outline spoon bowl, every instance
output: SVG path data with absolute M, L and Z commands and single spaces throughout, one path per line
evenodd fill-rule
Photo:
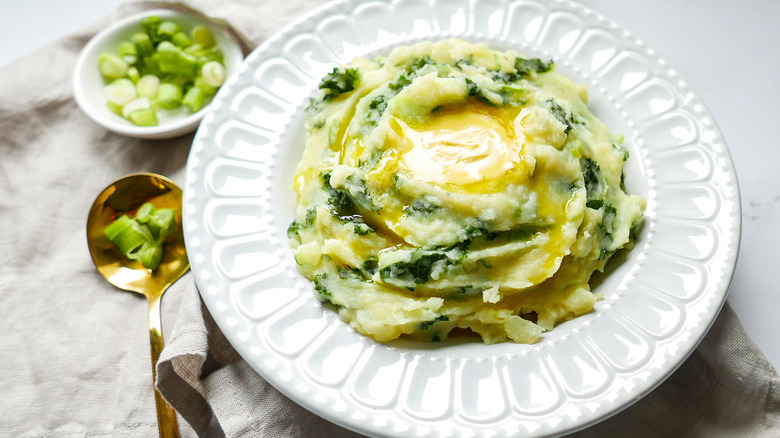
M 136 173 L 124 177 L 109 185 L 97 198 L 93 204 L 88 217 L 87 226 L 87 238 L 91 255 L 98 270 L 110 283 L 121 289 L 142 294 L 150 298 L 162 293 L 189 269 L 181 224 L 182 190 L 169 179 L 159 175 L 148 173 Z M 120 253 L 104 234 L 105 228 L 121 215 L 126 214 L 133 216 L 138 208 L 147 201 L 153 203 L 156 208 L 173 208 L 178 226 L 166 239 L 164 246 L 164 255 L 159 267 L 154 272 L 143 267 L 139 261 L 130 260 Z
M 149 323 L 153 378 L 156 382 L 156 364 L 164 345 L 160 314 L 160 303 L 164 292 L 190 268 L 186 252 L 181 224 L 182 190 L 168 178 L 150 173 L 137 173 L 128 175 L 112 183 L 97 197 L 90 210 L 87 221 L 87 241 L 92 258 L 99 272 L 113 285 L 124 290 L 145 295 L 149 304 Z M 150 202 L 157 208 L 173 208 L 177 226 L 165 239 L 162 260 L 157 269 L 153 271 L 142 266 L 141 262 L 127 259 L 104 234 L 104 230 L 123 213 L 134 217 L 137 209 L 146 202 Z M 166 438 L 179 436 L 175 412 L 155 388 L 155 395 L 160 436 Z

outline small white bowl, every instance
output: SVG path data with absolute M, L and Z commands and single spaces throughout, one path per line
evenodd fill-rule
M 152 15 L 174 21 L 188 32 L 196 25 L 206 25 L 213 33 L 216 41 L 222 50 L 228 77 L 237 70 L 244 58 L 240 45 L 225 28 L 201 16 L 186 12 L 167 9 L 154 9 L 133 15 L 113 24 L 93 37 L 82 50 L 76 63 L 73 86 L 75 99 L 80 108 L 95 122 L 118 134 L 145 139 L 163 139 L 175 137 L 194 131 L 208 109 L 209 104 L 194 114 L 183 108 L 158 111 L 159 126 L 137 126 L 111 111 L 108 107 L 104 91 L 105 83 L 100 74 L 98 67 L 98 59 L 101 53 L 107 52 L 116 54 L 120 43 L 129 39 L 135 33 L 141 31 L 141 20 Z

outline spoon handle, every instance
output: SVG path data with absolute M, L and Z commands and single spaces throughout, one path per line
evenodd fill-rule
M 160 306 L 161 296 L 149 297 L 149 320 L 153 381 L 156 385 L 157 378 L 156 365 L 164 345 L 161 324 Z M 158 422 L 159 436 L 162 438 L 177 438 L 180 436 L 178 428 L 177 419 L 175 411 L 166 401 L 155 387 L 154 390 Z

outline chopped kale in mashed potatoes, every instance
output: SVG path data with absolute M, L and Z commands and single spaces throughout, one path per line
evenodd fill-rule
M 646 202 L 642 198 L 624 193 L 622 169 L 628 156 L 619 136 L 612 134 L 588 109 L 586 88 L 555 72 L 552 62 L 525 58 L 517 53 L 492 50 L 488 46 L 452 39 L 400 47 L 374 60 L 359 58 L 325 76 L 307 110 L 307 142 L 292 185 L 298 194 L 297 217 L 287 230 L 300 272 L 312 280 L 319 298 L 336 306 L 341 317 L 357 331 L 382 342 L 405 335 L 422 341 L 444 340 L 453 329 L 470 329 L 490 344 L 507 340 L 529 344 L 559 323 L 591 311 L 596 299 L 588 284 L 593 271 L 602 271 L 608 259 L 618 250 L 631 247 Z

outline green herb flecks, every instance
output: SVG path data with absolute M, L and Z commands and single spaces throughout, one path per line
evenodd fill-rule
M 287 230 L 287 234 L 289 238 L 293 238 L 295 236 L 300 237 L 299 232 L 302 229 L 308 228 L 312 226 L 315 220 L 317 215 L 316 208 L 312 208 L 307 211 L 305 217 L 302 219 L 297 219 L 293 221 L 290 225 Z
M 448 321 L 449 321 L 449 317 L 445 315 L 439 315 L 438 317 L 432 320 L 422 322 L 418 325 L 419 330 L 426 330 L 430 328 L 435 324 L 439 322 Z
M 538 58 L 534 58 L 528 59 L 519 57 L 515 59 L 514 66 L 514 72 L 506 73 L 495 71 L 493 75 L 494 80 L 506 83 L 514 83 L 519 81 L 522 79 L 530 77 L 535 74 L 545 73 L 552 70 L 554 67 L 554 63 L 552 60 L 548 61 L 544 61 Z
M 604 206 L 604 210 L 601 223 L 600 222 L 599 229 L 603 234 L 603 235 L 600 253 L 598 259 L 600 260 L 604 260 L 610 257 L 615 253 L 615 249 L 612 248 L 614 240 L 613 236 L 614 230 L 614 224 L 617 213 L 616 207 L 609 205 Z
M 327 289 L 326 281 L 328 277 L 328 273 L 321 273 L 323 274 L 318 274 L 314 276 L 313 280 L 315 292 L 323 299 L 329 299 L 333 294 Z
M 415 74 L 419 70 L 426 66 L 431 64 L 436 65 L 435 61 L 427 55 L 414 59 L 409 65 L 406 69 L 407 74 Z
M 594 209 L 599 209 L 604 205 L 604 201 L 608 189 L 608 185 L 602 173 L 599 165 L 593 160 L 589 158 L 579 160 L 581 166 L 587 193 L 587 200 L 586 207 Z
M 497 105 L 490 97 L 491 97 L 488 91 L 468 77 L 464 76 L 464 79 L 467 86 L 468 92 L 468 97 L 473 97 L 482 102 L 491 105 Z
M 330 183 L 331 174 L 329 172 L 322 174 L 323 185 L 325 189 L 329 194 L 328 203 L 331 206 L 339 213 L 350 213 L 354 208 L 354 203 L 351 197 L 347 191 L 334 188 Z
M 387 91 L 377 95 L 372 98 L 368 105 L 368 109 L 366 117 L 367 122 L 373 126 L 377 126 L 387 107 L 389 101 L 410 84 L 411 84 L 414 73 L 418 69 L 408 69 L 407 73 L 403 73 L 398 76 L 398 78 L 387 85 Z
M 569 113 L 553 99 L 549 99 L 546 103 L 548 104 L 550 112 L 565 126 L 564 133 L 568 134 L 573 127 L 574 123 L 572 114 Z
M 350 213 L 357 207 L 367 211 L 379 211 L 380 207 L 376 206 L 368 189 L 366 181 L 357 177 L 353 174 L 346 179 L 346 188 L 335 188 L 330 183 L 331 173 L 326 173 L 322 175 L 324 187 L 330 196 L 328 203 L 332 206 L 337 209 L 339 213 Z
M 363 267 L 362 265 L 362 270 L 371 276 L 378 271 L 378 257 L 372 256 L 364 262 Z
M 441 209 L 442 207 L 436 203 L 435 198 L 429 195 L 425 195 L 421 198 L 416 199 L 409 205 L 404 207 L 404 211 L 414 215 L 422 216 L 423 215 L 429 215 Z
M 524 78 L 534 73 L 538 74 L 547 72 L 553 69 L 555 63 L 551 60 L 545 62 L 538 58 L 527 59 L 518 57 L 515 60 L 514 66 L 517 74 Z
M 322 100 L 331 100 L 343 94 L 354 90 L 359 79 L 359 69 L 335 67 L 332 72 L 325 76 L 319 85 L 319 89 L 324 91 Z
M 380 278 L 384 281 L 389 283 L 412 288 L 418 285 L 428 282 L 432 279 L 432 274 L 437 270 L 445 270 L 454 264 L 453 260 L 448 257 L 444 252 L 436 251 L 426 251 L 416 248 L 412 253 L 409 261 L 400 261 L 386 266 L 379 269 Z

